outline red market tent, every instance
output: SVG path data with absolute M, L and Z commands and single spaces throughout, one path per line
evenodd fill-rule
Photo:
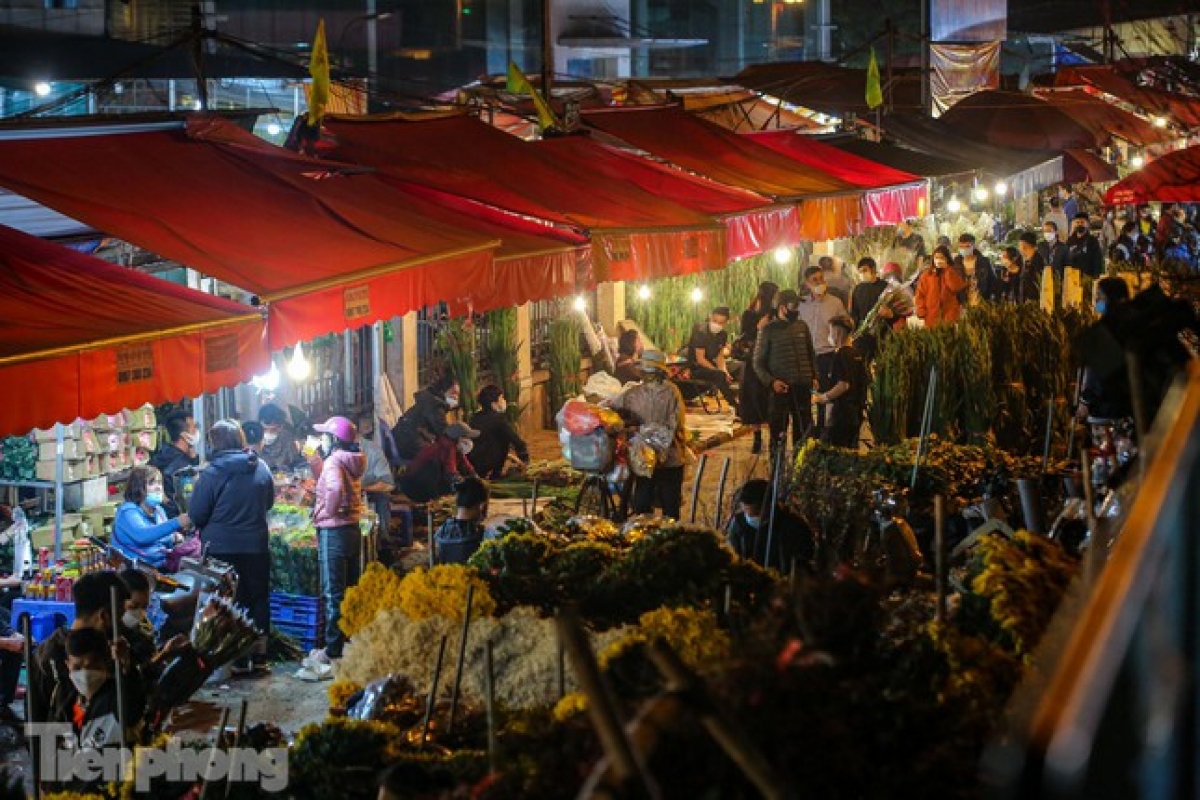
M 940 121 L 960 135 L 980 140 L 997 147 L 1025 150 L 1042 150 L 1059 151 L 1074 148 L 1089 148 L 1102 146 L 1108 138 L 1107 134 L 1098 135 L 1063 109 L 1035 96 L 1018 92 L 994 90 L 986 90 L 971 94 L 958 102 L 940 117 Z
M 196 395 L 240 382 L 267 369 L 269 358 L 262 310 L 196 291 L 0 226 L 0 382 L 9 387 L 0 408 L 0 433 L 13 434 L 142 405 Z
M 1069 88 L 1065 89 L 1046 89 L 1036 90 L 1037 96 L 1062 110 L 1091 131 L 1102 141 L 1114 136 L 1139 146 L 1146 146 L 1164 143 L 1175 138 L 1175 134 L 1165 127 L 1159 127 L 1131 112 L 1107 102 L 1084 88 Z
M 1200 99 L 1139 84 L 1139 75 L 1147 65 L 1140 60 L 1125 60 L 1111 65 L 1091 65 L 1065 66 L 1057 69 L 1052 78 L 1052 85 L 1056 87 L 1088 86 L 1095 92 L 1107 95 L 1136 107 L 1144 113 L 1163 116 L 1171 123 L 1186 129 L 1200 127 Z
M 1130 204 L 1154 201 L 1169 202 L 1200 202 L 1200 144 L 1161 156 L 1112 186 L 1105 194 L 1105 202 L 1111 204 Z
M 807 165 L 825 172 L 852 185 L 869 190 L 862 195 L 861 222 L 866 227 L 897 224 L 904 219 L 923 216 L 928 212 L 928 184 L 922 177 L 869 160 L 815 140 L 811 137 L 792 131 L 752 132 L 745 134 L 754 141 Z
M 270 305 L 271 347 L 277 349 L 303 339 L 403 314 L 436 298 L 454 298 L 455 286 L 486 285 L 497 240 L 419 215 L 414 206 L 409 212 L 324 200 L 322 194 L 345 196 L 358 175 L 292 164 L 293 172 L 309 172 L 305 189 L 257 163 L 250 149 L 222 142 L 228 128 L 213 118 L 199 117 L 180 124 L 5 131 L 0 134 L 0 184 L 105 232 L 254 293 Z
M 593 262 L 597 280 L 643 279 L 724 267 L 727 262 L 723 224 L 708 213 L 649 191 L 632 178 L 599 169 L 588 159 L 579 159 L 562 148 L 536 147 L 465 115 L 415 119 L 398 116 L 368 118 L 327 117 L 323 125 L 333 141 L 326 152 L 339 160 L 371 166 L 394 178 L 432 188 L 511 212 L 591 234 Z M 678 198 L 704 194 L 702 189 L 676 184 L 672 189 Z M 765 206 L 771 201 L 761 198 L 749 202 Z
M 685 169 L 724 184 L 759 193 L 783 201 L 799 201 L 801 239 L 818 240 L 837 238 L 857 233 L 861 228 L 860 192 L 853 185 L 754 141 L 673 107 L 624 107 L 590 111 L 584 114 L 585 122 L 598 130 Z

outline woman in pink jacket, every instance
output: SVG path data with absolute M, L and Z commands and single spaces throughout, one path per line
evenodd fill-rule
M 332 678 L 332 660 L 341 657 L 345 638 L 339 626 L 340 608 L 347 588 L 355 585 L 360 577 L 362 537 L 359 524 L 363 509 L 362 479 L 367 462 L 357 443 L 357 427 L 346 417 L 336 416 L 313 428 L 324 436 L 320 452 L 310 461 L 316 480 L 313 520 L 318 532 L 318 550 L 326 625 L 324 650 L 313 650 L 305 660 L 297 676 L 308 681 Z

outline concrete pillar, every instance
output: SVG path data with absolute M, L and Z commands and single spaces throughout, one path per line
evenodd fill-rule
M 417 313 L 413 311 L 394 321 L 394 343 L 399 359 L 398 369 L 390 374 L 397 383 L 394 387 L 398 398 L 406 410 L 413 405 L 415 393 L 419 390 L 419 359 L 417 347 Z
M 598 285 L 597 290 L 596 306 L 597 321 L 610 336 L 616 336 L 618 329 L 618 323 L 626 318 L 626 291 L 624 282 L 609 282 Z
M 533 368 L 531 342 L 531 327 L 530 304 L 526 303 L 516 307 L 517 320 L 516 337 L 519 343 L 518 362 L 519 406 L 526 410 L 521 418 L 519 427 L 527 433 L 538 428 L 540 412 L 534 408 L 533 397 Z

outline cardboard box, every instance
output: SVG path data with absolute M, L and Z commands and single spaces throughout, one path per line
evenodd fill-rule
M 64 439 L 79 439 L 83 437 L 84 424 L 82 420 L 77 420 L 71 423 L 63 425 L 63 433 Z M 53 427 L 49 429 L 34 429 L 33 433 L 35 440 L 39 443 L 56 441 L 56 433 Z
M 126 426 L 126 422 L 123 413 L 115 414 L 102 414 L 91 420 L 91 426 L 98 432 L 114 430 L 123 430 Z
M 84 426 L 81 439 L 84 445 L 86 453 L 91 454 L 97 453 L 100 449 L 98 437 L 93 429 L 89 426 Z
M 158 440 L 158 429 L 143 429 L 129 432 L 129 438 L 131 446 L 147 450 L 151 452 L 156 451 Z
M 77 514 L 64 514 L 61 538 L 62 557 L 66 558 L 69 553 L 69 548 L 76 538 L 82 535 L 82 517 Z M 55 528 L 53 519 L 33 529 L 30 534 L 30 542 L 36 559 L 38 550 L 43 547 L 49 548 L 53 555 Z
M 89 453 L 84 439 L 63 439 L 63 457 L 67 460 L 84 460 Z M 53 441 L 38 443 L 38 459 L 44 461 L 55 461 L 56 457 L 57 442 Z
M 129 449 L 129 460 L 131 466 L 143 466 L 149 463 L 152 453 L 149 449 L 134 446 Z
M 64 510 L 82 512 L 86 508 L 104 508 L 108 500 L 108 484 L 107 477 L 102 475 L 77 483 L 68 484 L 64 486 Z
M 89 477 L 87 459 L 79 460 L 63 460 L 63 483 L 69 483 L 81 481 Z M 36 475 L 38 480 L 45 481 L 54 481 L 56 477 L 56 460 L 38 461 L 36 465 Z
M 129 442 L 129 436 L 124 430 L 109 430 L 97 433 L 99 446 L 98 451 L 102 453 L 114 453 L 122 451 L 128 448 Z
M 154 429 L 158 426 L 154 406 L 148 403 L 136 409 L 124 409 L 122 412 L 125 422 L 126 427 L 132 430 L 143 430 Z

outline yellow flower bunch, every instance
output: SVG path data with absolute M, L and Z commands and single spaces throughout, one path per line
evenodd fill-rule
M 716 616 L 713 612 L 691 608 L 660 608 L 642 614 L 637 625 L 630 633 L 607 648 L 600 656 L 601 665 L 606 665 L 631 647 L 660 639 L 669 645 L 690 668 L 703 671 L 726 658 L 730 650 L 730 640 L 727 633 L 718 627 Z
M 102 794 L 76 792 L 70 791 L 64 791 L 62 792 L 54 792 L 42 795 L 43 800 L 105 800 Z
M 488 589 L 488 585 L 480 578 L 474 569 L 460 565 L 439 565 L 431 569 L 419 568 L 405 576 L 398 589 L 398 607 L 410 620 L 418 621 L 437 616 L 460 622 L 464 614 L 468 584 L 475 586 L 472 610 L 472 618 L 477 619 L 494 616 L 496 604 Z
M 364 688 L 361 684 L 353 681 L 343 680 L 339 680 L 331 683 L 328 690 L 329 703 L 331 708 L 341 708 L 345 706 L 348 700 Z
M 967 699 L 976 704 L 987 704 L 999 697 L 1006 697 L 1020 674 L 1020 663 L 1001 646 L 982 637 L 965 634 L 952 625 L 935 621 L 929 623 L 928 632 L 937 649 L 945 656 L 949 671 L 946 682 L 938 692 L 939 700 L 943 703 L 953 698 Z
M 389 568 L 378 562 L 371 562 L 356 585 L 347 590 L 341 606 L 341 615 L 338 625 L 346 636 L 352 638 L 375 619 L 381 611 L 400 607 L 400 590 L 401 579 Z
M 587 711 L 587 696 L 581 692 L 570 692 L 562 697 L 556 704 L 552 712 L 553 719 L 561 723 Z
M 141 768 L 146 762 L 148 750 L 161 751 L 167 749 L 173 738 L 170 734 L 163 732 L 156 735 L 147 745 L 135 747 L 133 757 L 127 763 L 124 780 L 121 784 L 108 783 L 108 797 L 117 798 L 121 800 L 133 800 L 136 796 L 137 770 Z
M 1011 540 L 999 536 L 987 537 L 979 544 L 984 568 L 971 582 L 971 591 L 989 600 L 991 616 L 1002 631 L 1011 639 L 1014 655 L 1025 660 L 1030 657 L 1076 568 L 1075 563 L 1054 543 L 1044 537 L 1021 530 Z

